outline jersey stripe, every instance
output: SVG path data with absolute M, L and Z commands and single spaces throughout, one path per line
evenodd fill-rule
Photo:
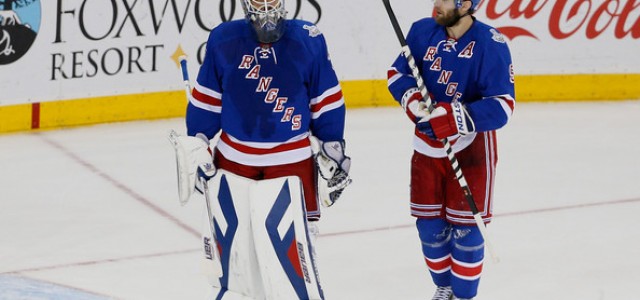
M 305 138 L 296 141 L 281 143 L 243 143 L 237 139 L 233 139 L 225 132 L 223 132 L 220 137 L 224 142 L 239 151 L 250 154 L 255 154 L 260 155 L 287 151 L 305 147 L 310 145 L 310 140 Z
M 499 102 L 507 117 L 507 121 L 509 121 L 513 113 L 515 105 L 515 101 L 511 95 L 506 94 L 504 95 L 500 95 L 492 97 L 488 97 L 493 99 L 494 100 Z
M 430 140 L 429 138 L 424 135 L 419 133 L 416 128 L 413 140 L 413 146 L 416 151 L 427 156 L 437 158 L 441 158 L 447 156 L 446 152 L 443 147 L 445 146 L 439 141 Z M 473 133 L 463 136 L 462 136 L 455 140 L 450 140 L 452 146 L 452 150 L 456 153 L 463 150 L 470 145 L 473 141 L 477 134 L 478 133 Z
M 402 74 L 397 71 L 398 70 L 394 68 L 390 68 L 387 73 L 388 81 L 388 86 L 391 86 L 396 81 L 402 77 Z
M 317 119 L 324 113 L 331 110 L 335 109 L 344 105 L 344 99 L 341 88 L 338 84 L 337 86 L 329 89 L 322 94 L 318 97 L 311 99 L 310 103 L 310 107 L 313 119 Z
M 222 132 L 216 148 L 226 157 L 232 161 L 246 165 L 255 166 L 267 166 L 294 163 L 311 157 L 311 150 L 310 141 L 307 133 L 299 135 L 283 143 L 270 143 L 248 142 L 241 141 L 229 135 L 225 132 Z
M 221 93 L 209 88 L 208 88 L 196 81 L 194 85 L 194 88 L 198 90 L 203 94 L 207 95 L 213 98 L 221 99 L 222 96 Z
M 199 108 L 209 111 L 220 113 L 222 107 L 221 94 L 212 90 L 202 86 L 196 82 L 190 98 L 189 99 L 190 103 Z
M 192 91 L 192 97 L 196 100 L 205 104 L 213 106 L 221 106 L 221 99 L 212 97 L 200 92 L 198 89 L 194 88 Z

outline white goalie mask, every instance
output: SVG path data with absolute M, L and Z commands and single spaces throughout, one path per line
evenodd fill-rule
M 283 35 L 285 28 L 285 19 L 287 12 L 284 7 L 284 0 L 241 0 L 246 19 L 250 22 L 255 33 L 258 41 L 262 43 L 272 43 L 278 41 Z

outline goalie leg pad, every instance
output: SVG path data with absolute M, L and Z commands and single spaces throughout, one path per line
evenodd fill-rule
M 303 189 L 299 178 L 295 176 L 256 181 L 235 175 L 221 169 L 218 175 L 210 181 L 210 189 L 215 226 L 216 236 L 224 275 L 211 281 L 217 288 L 217 299 L 236 299 L 239 295 L 259 299 L 324 299 L 308 231 Z
M 223 274 L 220 278 L 210 278 L 210 283 L 218 289 L 217 299 L 235 299 L 233 295 L 242 295 L 256 299 L 264 298 L 264 291 L 257 259 L 251 225 L 249 201 L 249 192 L 253 181 L 233 174 L 224 170 L 220 170 L 218 175 L 209 181 L 212 211 L 215 220 L 214 225 Z
M 324 299 L 319 279 L 308 231 L 303 189 L 299 178 L 294 176 L 257 181 L 251 189 L 251 218 L 253 234 L 265 291 L 266 299 Z
M 214 287 L 210 292 L 206 299 L 227 300 L 256 300 L 256 298 L 247 296 L 230 290 L 226 290 L 223 292 L 218 288 Z

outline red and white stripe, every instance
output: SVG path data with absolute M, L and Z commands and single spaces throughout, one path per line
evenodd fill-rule
M 222 97 L 221 93 L 215 91 L 211 89 L 205 87 L 201 85 L 196 81 L 189 100 L 191 104 L 198 108 L 216 113 L 221 113 L 222 107 L 221 97 Z
M 425 261 L 430 271 L 437 274 L 441 274 L 451 270 L 452 266 L 452 258 L 450 254 L 440 258 L 435 259 L 431 259 L 425 256 Z
M 515 106 L 515 100 L 512 96 L 508 94 L 503 94 L 505 95 L 500 95 L 489 97 L 485 97 L 485 99 L 488 98 L 492 99 L 499 102 L 501 106 L 507 117 L 507 121 L 509 121 L 513 113 Z
M 388 87 L 392 85 L 394 83 L 399 79 L 403 77 L 402 76 L 403 74 L 399 72 L 396 68 L 390 68 L 387 73 L 388 83 Z
M 481 276 L 483 265 L 483 260 L 478 262 L 470 263 L 459 261 L 453 258 L 452 259 L 452 265 L 451 272 L 452 270 L 452 275 L 463 280 L 470 281 L 478 280 Z
M 252 142 L 242 141 L 233 137 L 225 132 L 222 132 L 219 140 L 217 144 L 217 149 L 227 158 L 232 161 L 242 164 L 252 166 L 268 166 L 294 163 L 301 161 L 310 157 L 312 153 L 308 132 L 299 135 L 281 143 L 267 142 Z
M 410 204 L 411 210 L 411 215 L 417 217 L 431 217 L 440 216 L 442 208 L 442 204 L 427 205 L 412 203 Z
M 337 85 L 327 90 L 322 94 L 315 98 L 311 99 L 310 103 L 311 115 L 312 119 L 317 119 L 324 113 L 340 107 L 344 105 L 344 99 L 340 85 Z
M 430 157 L 439 158 L 446 157 L 447 155 L 442 142 L 429 139 L 426 135 L 421 134 L 420 135 L 416 128 L 414 135 L 413 142 L 413 146 L 416 151 L 420 153 Z M 451 144 L 453 152 L 456 153 L 463 150 L 471 144 L 476 137 L 477 133 L 470 133 L 470 134 L 462 136 L 456 139 L 450 139 Z

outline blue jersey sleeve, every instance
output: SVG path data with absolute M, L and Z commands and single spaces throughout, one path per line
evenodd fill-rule
M 344 139 L 344 128 L 346 109 L 342 91 L 328 54 L 327 46 L 323 36 L 320 35 L 316 37 L 312 37 L 312 47 L 315 48 L 314 55 L 314 60 L 311 66 L 309 94 L 311 115 L 312 117 L 310 127 L 312 134 L 322 141 L 339 141 Z
M 193 136 L 198 133 L 203 133 L 211 140 L 221 128 L 221 118 L 222 96 L 223 91 L 221 87 L 220 68 L 223 67 L 216 63 L 216 46 L 215 42 L 221 33 L 219 29 L 214 29 L 211 33 L 208 41 L 204 60 L 201 66 L 187 107 L 186 118 L 187 134 Z
M 474 122 L 476 131 L 488 131 L 498 129 L 502 127 L 507 123 L 511 116 L 515 105 L 515 95 L 513 67 L 510 52 L 508 46 L 499 33 L 493 29 L 493 37 L 487 41 L 487 46 L 483 52 L 482 62 L 479 68 L 479 76 L 478 81 L 479 93 L 481 98 L 466 105 L 468 111 Z
M 392 65 L 388 72 L 388 88 L 394 99 L 399 103 L 401 103 L 402 95 L 409 89 L 417 86 L 416 79 L 413 77 L 411 68 L 410 68 L 406 57 L 401 52 Z M 415 22 L 412 26 L 407 35 L 406 39 L 411 52 L 413 56 L 418 55 L 418 47 L 412 44 L 417 40 L 415 36 L 418 22 Z M 418 70 L 422 73 L 421 64 L 417 64 Z

